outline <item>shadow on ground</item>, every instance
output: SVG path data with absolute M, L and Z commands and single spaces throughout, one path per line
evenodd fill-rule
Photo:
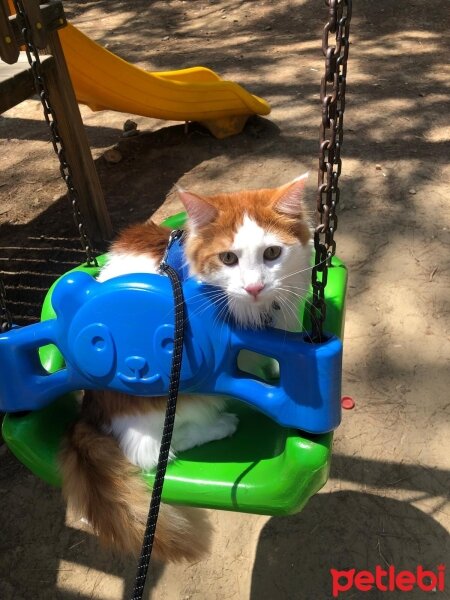
M 450 536 L 435 519 L 407 502 L 365 492 L 347 491 L 335 491 L 314 496 L 302 513 L 289 517 L 271 518 L 262 529 L 257 545 L 250 596 L 252 600 L 331 598 L 331 584 L 330 569 L 373 569 L 377 566 L 393 565 L 398 569 L 414 569 L 418 564 L 435 571 L 438 565 L 443 563 L 450 550 Z M 9 575 L 9 581 L 0 581 L 0 595 L 3 600 L 18 600 L 30 598 L 71 600 L 77 598 L 84 600 L 92 596 L 70 589 L 71 571 L 75 565 L 85 567 L 98 575 L 99 586 L 104 574 L 112 575 L 121 591 L 113 597 L 125 600 L 131 596 L 136 565 L 135 561 L 116 558 L 101 549 L 93 537 L 66 524 L 65 509 L 58 489 L 51 488 L 33 476 L 10 455 L 3 450 L 0 489 L 4 506 L 8 506 L 8 514 L 3 512 L 2 519 L 8 519 L 7 535 L 2 536 L 0 542 L 1 572 Z M 448 492 L 449 474 L 443 471 L 336 455 L 332 474 L 362 485 L 394 489 L 401 483 L 401 487 L 417 493 L 418 499 Z M 148 594 L 162 575 L 164 567 L 153 561 L 149 577 Z M 17 560 L 28 564 L 26 581 L 16 578 L 14 566 Z M 423 592 L 409 592 L 408 598 L 422 600 Z M 368 598 L 384 597 L 379 591 L 366 594 Z M 360 597 L 349 591 L 345 596 L 347 600 Z M 399 592 L 389 594 L 393 598 L 403 598 Z
M 121 141 L 116 145 L 122 156 L 120 164 L 110 164 L 102 157 L 96 160 L 96 166 L 114 227 L 116 231 L 131 223 L 145 221 L 156 211 L 182 176 L 207 161 L 220 157 L 230 160 L 240 160 L 262 146 L 272 145 L 279 134 L 278 128 L 268 120 L 256 118 L 249 121 L 241 136 L 224 140 L 216 140 L 202 127 L 192 124 L 186 132 L 183 125 L 167 127 Z M 37 321 L 45 293 L 56 278 L 86 259 L 77 238 L 71 207 L 67 197 L 63 196 L 32 220 L 24 225 L 6 223 L 0 226 L 0 268 L 7 292 L 8 306 L 15 323 L 22 325 Z M 97 250 L 102 253 L 107 246 L 97 245 Z
M 415 570 L 417 564 L 436 572 L 438 565 L 444 563 L 450 549 L 449 533 L 432 517 L 406 502 L 368 493 L 352 491 L 337 491 L 315 495 L 301 514 L 285 518 L 272 518 L 263 528 L 258 541 L 251 586 L 251 600 L 298 599 L 306 600 L 312 598 L 323 600 L 332 598 L 330 569 L 346 570 L 351 569 L 374 571 L 377 564 L 384 569 L 391 564 L 398 570 Z M 406 478 L 416 477 L 419 484 L 423 474 L 427 478 L 423 470 L 396 464 L 395 471 L 401 471 Z M 347 600 L 360 598 L 360 592 L 354 588 L 341 596 Z M 416 590 L 408 593 L 408 599 L 424 599 L 424 591 Z M 384 470 L 384 476 L 388 478 L 393 474 L 385 463 L 379 462 L 377 471 Z M 385 598 L 383 592 L 373 590 L 363 595 L 369 598 Z M 346 467 L 358 468 L 358 459 L 345 459 Z M 390 598 L 403 598 L 405 594 L 401 591 L 388 593 Z

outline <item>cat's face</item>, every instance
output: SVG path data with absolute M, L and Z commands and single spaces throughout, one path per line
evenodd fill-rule
M 180 190 L 180 196 L 189 214 L 189 233 L 186 245 L 186 252 L 191 272 L 206 282 L 221 288 L 225 295 L 229 309 L 236 319 L 244 325 L 259 326 L 264 324 L 275 303 L 288 312 L 293 312 L 300 296 L 306 293 L 310 277 L 309 263 L 311 254 L 310 231 L 305 219 L 302 204 L 303 191 L 306 177 L 302 177 L 277 189 L 248 191 L 206 198 Z M 219 304 L 223 296 L 214 298 Z

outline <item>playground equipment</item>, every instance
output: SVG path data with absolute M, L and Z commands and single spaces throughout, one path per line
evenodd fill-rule
M 40 6 L 35 0 L 26 0 L 23 4 L 29 16 L 32 39 L 37 48 L 50 51 L 50 56 L 41 56 L 40 61 L 51 106 L 56 115 L 68 162 L 73 168 L 72 175 L 89 237 L 98 241 L 111 239 L 112 233 L 111 224 L 76 102 L 85 104 L 95 111 L 107 109 L 161 119 L 180 121 L 196 121 L 208 128 L 215 137 L 222 138 L 240 133 L 251 114 L 268 115 L 271 108 L 266 101 L 253 95 L 234 82 L 222 80 L 213 70 L 201 67 L 165 72 L 147 72 L 129 63 L 97 44 L 71 24 L 67 23 L 61 2 L 52 0 Z M 6 64 L 0 63 L 0 114 L 18 104 L 35 93 L 34 76 L 24 52 L 19 52 L 20 45 L 25 41 L 15 16 L 8 17 L 8 12 L 15 12 L 13 0 L 0 0 L 0 57 Z
M 219 139 L 241 132 L 249 116 L 254 114 L 265 115 L 270 114 L 270 106 L 266 101 L 251 94 L 234 82 L 222 80 L 214 71 L 203 67 L 195 67 L 181 70 L 165 72 L 147 72 L 132 65 L 94 42 L 69 23 L 59 34 L 68 68 L 78 102 L 86 104 L 94 111 L 108 109 L 161 119 L 180 121 L 196 121 L 204 125 Z
M 233 438 L 212 443 L 181 453 L 175 462 L 169 465 L 163 490 L 163 501 L 197 506 L 269 514 L 288 514 L 299 511 L 309 498 L 321 488 L 327 479 L 331 453 L 332 433 L 299 433 L 298 423 L 293 422 L 287 428 L 264 415 L 271 411 L 276 418 L 276 407 L 270 398 L 264 407 L 264 396 L 250 394 L 245 398 L 250 404 L 234 401 L 231 410 L 239 415 L 240 425 Z M 98 257 L 99 267 L 81 266 L 58 281 L 49 292 L 43 307 L 43 323 L 20 329 L 24 338 L 33 338 L 32 342 L 14 342 L 16 332 L 0 334 L 0 356 L 7 358 L 11 343 L 17 343 L 28 355 L 24 369 L 22 361 L 9 360 L 10 377 L 2 382 L 0 396 L 12 404 L 8 408 L 18 410 L 26 407 L 19 402 L 39 402 L 41 398 L 48 399 L 48 391 L 42 389 L 47 372 L 54 372 L 58 386 L 64 376 L 64 358 L 54 345 L 46 345 L 39 350 L 45 372 L 30 363 L 33 355 L 32 347 L 43 342 L 36 339 L 33 332 L 48 325 L 55 329 L 55 308 L 64 303 L 64 288 L 75 287 L 70 282 L 74 275 L 95 275 L 106 257 Z M 25 415 L 7 414 L 3 424 L 3 437 L 15 455 L 37 475 L 53 485 L 60 485 L 57 457 L 60 442 L 67 428 L 77 415 L 79 408 L 73 394 L 61 397 L 44 408 Z M 325 385 L 335 387 L 331 398 L 325 399 L 322 392 L 306 401 L 302 390 L 304 378 L 297 367 L 292 375 L 300 386 L 292 393 L 300 402 L 294 401 L 289 405 L 295 409 L 312 410 L 311 426 L 317 428 L 320 409 L 330 419 L 321 431 L 331 431 L 339 421 L 340 351 L 332 361 L 325 358 L 323 364 Z M 335 258 L 328 274 L 326 331 L 337 336 L 329 338 L 336 351 L 340 345 L 336 337 L 342 335 L 347 271 L 342 263 Z M 117 300 L 121 285 L 126 284 L 124 294 L 133 293 L 133 276 L 110 281 L 116 290 L 109 289 L 112 317 L 117 333 L 124 334 L 133 319 L 117 319 Z M 247 344 L 255 344 L 267 354 L 267 349 L 280 337 L 278 332 L 267 332 L 260 337 L 251 332 L 242 332 L 247 338 Z M 173 336 L 173 310 L 170 303 L 170 295 L 167 291 L 162 296 L 150 299 L 154 311 L 159 299 L 163 307 L 162 311 Z M 168 287 L 168 281 L 157 275 L 139 276 L 139 289 L 146 282 L 153 282 L 158 290 Z M 329 343 L 315 345 L 296 339 L 291 348 L 298 353 L 304 345 L 313 353 L 329 347 Z M 145 395 L 144 387 L 153 383 L 119 379 L 119 386 L 129 390 L 133 387 Z M 253 384 L 272 394 L 280 383 L 253 380 Z M 37 393 L 23 385 L 35 376 L 38 368 L 38 377 L 43 383 Z M 97 284 L 99 290 L 104 290 L 101 302 L 102 323 L 105 324 L 105 298 L 108 293 L 106 284 Z M 237 396 L 244 396 L 245 382 L 242 373 L 236 381 Z M 205 317 L 202 312 L 202 323 L 198 323 L 201 339 L 206 337 Z M 143 321 L 136 320 L 138 339 L 142 339 Z M 168 355 L 161 358 L 165 363 L 163 374 L 167 385 Z M 278 358 L 282 369 L 284 364 L 285 344 Z M 169 222 L 181 225 L 185 215 L 180 215 Z M 195 329 L 195 306 L 190 305 L 187 294 L 187 307 L 194 315 Z M 189 381 L 189 363 L 183 366 L 185 377 Z M 303 325 L 309 329 L 308 316 L 303 313 Z M 235 365 L 231 355 L 223 356 L 230 361 L 230 370 Z M 130 315 L 137 311 L 135 306 L 122 313 Z M 43 333 L 45 343 L 52 341 L 48 333 Z M 76 320 L 71 320 L 76 331 L 81 332 Z M 145 477 L 152 483 L 154 474 L 149 472 Z M 127 339 L 121 339 L 121 349 L 125 350 Z M 282 412 L 278 412 L 278 419 L 288 418 Z M 192 344 L 193 339 L 188 336 L 184 343 Z M 228 349 L 223 338 L 221 351 Z M 150 352 L 145 343 L 141 353 Z M 184 356 L 193 356 L 190 348 Z M 198 368 L 190 372 L 198 377 Z M 129 340 L 136 339 L 130 330 Z M 306 422 L 301 414 L 300 419 L 305 427 Z M 150 347 L 154 365 L 155 355 Z M 255 410 L 251 404 L 264 410 Z M 64 336 L 66 327 L 61 323 Z M 89 365 L 95 363 L 87 357 Z M 154 293 L 148 288 L 147 295 Z M 139 298 L 138 303 L 147 303 Z
M 74 191 L 68 191 L 72 196 L 76 195 L 77 205 L 83 215 L 82 225 L 78 213 L 74 212 L 80 234 L 99 242 L 110 239 L 112 235 L 112 226 L 84 128 L 59 39 L 57 29 L 65 26 L 66 21 L 61 2 L 52 2 L 40 7 L 36 0 L 25 1 L 30 19 L 34 24 L 29 31 L 22 28 L 16 15 L 8 17 L 10 9 L 6 0 L 0 0 L 0 58 L 5 62 L 0 62 L 0 114 L 20 103 L 36 93 L 36 84 L 42 85 L 40 96 L 44 103 L 44 114 L 47 122 L 56 120 L 58 124 L 57 137 L 54 141 L 55 151 L 60 152 L 63 143 L 64 150 L 60 156 L 61 161 L 60 165 L 68 186 Z M 25 45 L 24 32 L 28 40 L 34 44 L 37 49 L 49 49 L 51 56 L 40 56 L 36 51 L 36 59 L 32 67 L 28 64 L 29 47 Z M 22 46 L 26 48 L 28 52 L 19 52 Z M 84 249 L 88 246 L 86 239 L 83 244 Z
M 185 332 L 183 290 L 174 269 L 164 261 L 160 269 L 169 276 L 174 296 L 173 310 L 175 326 L 171 325 L 168 281 L 157 276 L 127 276 L 100 285 L 89 276 L 97 273 L 100 262 L 95 258 L 83 222 L 57 122 L 36 47 L 45 42 L 39 6 L 31 0 L 14 0 L 31 70 L 51 132 L 87 256 L 86 273 L 66 274 L 49 293 L 43 323 L 20 329 L 14 328 L 5 304 L 4 289 L 0 289 L 0 363 L 3 369 L 0 391 L 1 407 L 14 411 L 24 407 L 34 409 L 28 416 L 9 414 L 3 423 L 3 435 L 12 451 L 36 473 L 53 483 L 59 483 L 56 459 L 61 439 L 78 412 L 73 394 L 65 394 L 41 410 L 54 396 L 80 387 L 122 390 L 142 395 L 168 393 L 167 409 L 147 526 L 132 600 L 141 600 L 161 498 L 183 504 L 284 515 L 299 510 L 324 483 L 328 475 L 333 429 L 339 421 L 341 341 L 346 283 L 345 269 L 336 261 L 334 235 L 338 223 L 334 210 L 339 199 L 340 152 L 342 143 L 351 0 L 329 0 L 329 19 L 324 29 L 323 42 L 326 66 L 321 86 L 322 113 L 318 197 L 318 225 L 314 235 L 315 264 L 312 270 L 312 301 L 311 322 L 303 321 L 305 327 L 312 330 L 308 351 L 303 337 L 288 335 L 283 347 L 279 331 L 244 332 L 225 326 L 223 336 L 208 335 L 206 325 L 218 317 L 211 305 L 201 323 L 188 309 L 205 286 L 188 278 L 183 284 L 189 321 Z M 184 453 L 174 465 L 163 493 L 179 383 L 184 391 L 212 391 L 230 393 L 262 410 L 246 415 L 242 404 L 235 407 L 242 420 L 238 433 L 246 436 L 203 446 Z M 280 361 L 280 382 L 256 380 L 238 369 L 238 352 L 243 349 L 258 350 Z M 334 314 L 338 337 L 325 330 L 330 299 L 325 297 L 325 287 L 333 280 L 338 282 Z M 10 20 L 0 25 L 5 33 L 0 48 L 10 63 L 17 59 L 17 50 L 12 44 Z M 210 445 L 221 451 L 211 464 Z M 306 382 L 307 395 L 299 394 L 299 384 Z M 260 437 L 269 422 L 273 427 L 268 436 Z M 335 46 L 329 43 L 329 33 L 337 33 Z M 264 424 L 262 411 L 274 418 Z M 300 363 L 303 378 L 295 377 Z M 142 328 L 149 323 L 147 335 L 142 336 Z M 126 315 L 125 322 L 119 322 L 116 315 Z M 309 434 L 285 426 L 307 429 Z M 185 354 L 181 361 L 185 333 Z
M 289 421 L 290 427 L 281 426 L 283 415 L 270 407 L 270 395 L 261 403 L 257 397 L 239 392 L 244 399 L 263 409 L 276 420 L 269 419 L 259 411 L 237 401 L 232 409 L 240 415 L 239 429 L 233 438 L 216 442 L 182 453 L 177 461 L 169 466 L 163 493 L 163 501 L 267 514 L 286 514 L 299 511 L 326 481 L 329 469 L 332 439 L 331 429 L 336 426 L 335 403 L 331 408 L 332 418 L 318 429 L 307 425 L 302 416 L 303 427 L 316 433 L 298 432 L 298 420 Z M 312 314 L 302 316 L 304 329 L 312 332 L 312 347 L 324 347 L 331 341 L 340 348 L 338 337 L 342 337 L 345 305 L 346 269 L 334 256 L 335 248 L 333 236 L 337 223 L 335 207 L 339 199 L 338 180 L 341 168 L 340 153 L 342 133 L 351 0 L 330 1 L 330 16 L 324 30 L 324 53 L 326 57 L 326 69 L 321 88 L 323 107 L 319 172 L 318 203 L 319 222 L 315 235 L 316 258 L 313 270 Z M 154 278 L 126 277 L 115 283 L 96 284 L 80 273 L 66 276 L 51 289 L 44 305 L 42 324 L 13 330 L 1 293 L 0 300 L 4 332 L 0 337 L 1 354 L 8 363 L 17 385 L 4 392 L 5 408 L 24 407 L 19 397 L 15 405 L 11 398 L 20 387 L 20 377 L 37 387 L 67 378 L 67 368 L 73 374 L 79 371 L 79 355 L 73 359 L 69 330 L 75 326 L 78 312 L 63 308 L 61 300 L 71 285 L 78 297 L 88 289 L 104 290 L 103 307 L 109 302 L 113 304 L 120 287 L 124 287 L 127 295 L 135 297 L 135 283 L 162 305 L 167 306 L 168 293 L 159 294 L 166 284 L 154 284 Z M 54 485 L 59 483 L 56 457 L 61 437 L 78 413 L 74 395 L 69 394 L 59 398 L 44 408 L 25 415 L 8 414 L 3 423 L 3 436 L 12 451 L 37 474 Z M 89 334 L 81 343 L 99 343 L 99 355 L 112 344 L 103 345 L 96 326 L 103 323 L 97 315 L 92 336 L 92 320 L 83 321 L 83 331 L 87 329 Z M 276 347 L 277 333 L 263 333 L 264 344 L 247 340 L 260 333 L 253 333 L 244 343 L 269 355 L 272 341 Z M 279 383 L 252 381 L 253 390 L 257 392 L 281 385 L 289 393 L 290 378 Z M 103 262 L 94 261 L 88 244 L 88 264 L 77 269 L 94 276 Z M 26 350 L 22 363 L 15 364 L 8 356 L 8 349 Z M 104 377 L 101 359 L 87 377 L 97 379 L 95 385 Z M 178 215 L 165 223 L 169 228 L 181 227 L 186 216 Z M 72 385 L 53 389 L 65 390 L 87 382 L 76 378 Z M 194 336 L 190 352 L 201 352 L 203 344 L 196 345 Z M 334 360 L 331 370 L 324 378 L 338 377 Z M 66 366 L 58 350 L 48 344 L 57 342 L 64 354 Z M 283 371 L 284 355 L 274 350 Z M 336 34 L 336 45 L 328 43 L 329 33 Z M 233 390 L 237 390 L 244 375 L 234 372 L 239 379 Z M 294 391 L 288 405 L 294 407 L 297 397 Z M 121 339 L 119 343 L 126 355 L 127 340 Z M 36 346 L 40 346 L 42 365 L 37 360 Z M 118 371 L 113 371 L 112 380 L 120 379 Z M 135 373 L 140 368 L 136 361 L 131 366 Z M 194 374 L 194 361 L 186 366 Z M 149 473 L 144 476 L 151 482 L 154 474 Z M 48 388 L 41 398 L 50 398 Z M 117 321 L 124 331 L 127 323 Z M 38 332 L 38 338 L 31 341 L 35 334 L 26 332 Z M 54 321 L 53 307 L 59 313 Z M 142 307 L 147 307 L 147 300 L 142 300 Z M 39 393 L 35 397 L 42 406 Z M 185 297 L 189 306 L 188 288 Z M 78 339 L 79 330 L 72 339 Z M 195 284 L 186 282 L 187 288 Z M 54 334 L 59 329 L 61 337 Z M 224 363 L 225 372 L 230 367 Z
M 171 286 L 168 279 L 157 274 L 130 275 L 115 278 L 105 283 L 97 283 L 88 273 L 74 272 L 61 278 L 53 291 L 52 304 L 56 314 L 53 319 L 0 335 L 0 364 L 9 377 L 0 379 L 1 410 L 12 412 L 42 408 L 61 395 L 81 389 L 107 389 L 139 396 L 166 396 L 169 389 L 174 337 L 174 310 Z M 257 333 L 220 320 L 221 307 L 210 301 L 210 293 L 216 289 L 188 277 L 183 283 L 187 325 L 184 334 L 184 348 L 179 390 L 186 393 L 213 393 L 235 397 L 249 403 L 277 421 L 280 425 L 304 430 L 313 433 L 326 433 L 336 428 L 340 421 L 340 403 L 342 344 L 335 335 L 319 343 L 310 344 L 307 333 L 291 333 L 269 328 Z M 280 366 L 280 378 L 266 383 L 238 369 L 238 354 L 244 349 L 276 358 Z M 63 355 L 65 365 L 50 375 L 36 361 L 38 348 L 53 343 Z M 126 317 L 126 323 L 117 322 L 118 306 Z

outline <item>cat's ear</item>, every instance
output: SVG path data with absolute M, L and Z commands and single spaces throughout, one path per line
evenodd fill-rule
M 212 222 L 216 218 L 218 213 L 217 209 L 213 206 L 204 198 L 198 195 L 185 190 L 177 186 L 178 194 L 187 212 L 190 223 L 194 229 L 204 226 Z
M 306 182 L 309 176 L 309 172 L 306 173 L 298 177 L 289 183 L 279 188 L 279 193 L 275 202 L 274 207 L 276 211 L 289 216 L 300 216 L 303 211 L 303 199 Z

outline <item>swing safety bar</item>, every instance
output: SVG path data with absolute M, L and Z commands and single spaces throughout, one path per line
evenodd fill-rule
M 11 412 L 40 409 L 67 392 L 83 389 L 107 389 L 139 396 L 167 395 L 174 338 L 174 310 L 170 283 L 165 277 L 156 274 L 126 275 L 100 284 L 85 272 L 75 271 L 63 276 L 54 288 L 52 302 L 56 318 L 22 328 L 15 328 L 0 335 L 0 410 Z M 187 315 L 180 389 L 184 393 L 224 394 L 240 399 L 259 409 L 282 426 L 296 428 L 313 433 L 325 433 L 335 429 L 340 421 L 342 342 L 336 335 L 329 335 L 319 344 L 310 344 L 306 333 L 289 333 L 271 328 L 255 331 L 244 329 L 220 319 L 220 308 L 210 300 L 211 287 L 193 279 L 187 279 L 183 284 Z M 264 381 L 238 368 L 238 356 L 241 350 L 248 350 L 276 359 L 280 368 L 280 380 Z M 38 349 L 48 344 L 54 344 L 64 357 L 65 365 L 54 373 L 48 373 L 40 363 Z

